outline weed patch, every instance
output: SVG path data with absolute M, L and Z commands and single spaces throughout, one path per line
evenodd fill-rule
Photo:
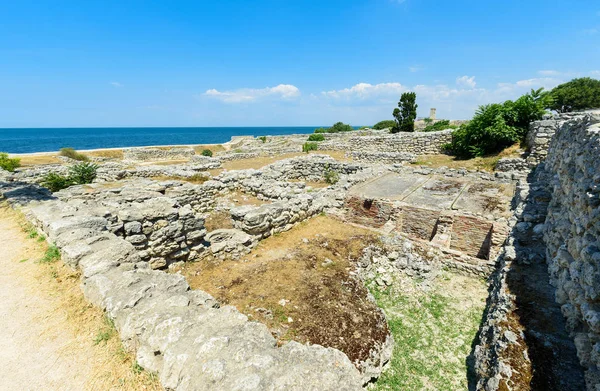
M 369 387 L 370 390 L 463 390 L 468 389 L 468 374 L 467 358 L 481 321 L 485 304 L 486 290 L 484 282 L 466 277 L 453 275 L 449 278 L 438 278 L 433 288 L 425 289 L 413 280 L 406 279 L 386 289 L 380 289 L 374 284 L 369 284 L 376 301 L 386 314 L 389 326 L 395 340 L 394 352 L 390 365 L 375 384 Z M 460 297 L 453 296 L 452 292 L 461 291 Z

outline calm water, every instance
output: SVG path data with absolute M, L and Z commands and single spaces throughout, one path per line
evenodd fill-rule
M 45 152 L 56 151 L 64 147 L 71 147 L 79 150 L 104 148 L 161 145 L 202 144 L 213 144 L 227 142 L 234 136 L 252 135 L 250 136 L 273 135 L 304 134 L 312 133 L 317 126 L 309 127 L 208 127 L 186 128 L 36 128 L 0 129 L 0 152 L 17 153 Z

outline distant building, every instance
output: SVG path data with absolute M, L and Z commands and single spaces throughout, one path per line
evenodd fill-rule
M 429 117 L 431 120 L 435 120 L 436 118 L 436 108 L 432 108 L 430 109 L 430 113 Z

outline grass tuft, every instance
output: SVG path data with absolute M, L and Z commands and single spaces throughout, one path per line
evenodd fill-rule
M 50 245 L 46 250 L 43 257 L 40 259 L 39 263 L 53 263 L 60 259 L 60 250 L 54 245 Z

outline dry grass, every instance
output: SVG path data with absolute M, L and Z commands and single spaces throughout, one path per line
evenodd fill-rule
M 204 227 L 210 232 L 219 229 L 229 229 L 234 228 L 233 223 L 230 212 L 225 210 L 219 211 L 214 211 L 209 214 L 205 219 Z
M 387 326 L 382 315 L 373 302 L 366 300 L 367 292 L 363 284 L 350 276 L 349 272 L 354 269 L 352 262 L 359 257 L 364 247 L 377 239 L 371 231 L 350 226 L 332 218 L 318 216 L 299 225 L 289 231 L 263 240 L 256 249 L 241 261 L 206 261 L 185 265 L 183 273 L 192 287 L 205 290 L 222 302 L 233 305 L 252 319 L 265 323 L 280 343 L 290 340 L 315 343 L 342 350 L 353 360 L 364 359 L 375 342 L 382 342 L 387 334 Z M 309 239 L 306 244 L 303 238 Z
M 58 158 L 58 154 L 52 153 L 54 154 L 34 155 L 27 155 L 19 156 L 20 162 L 22 167 L 29 167 L 38 165 L 53 164 L 59 164 L 62 162 Z
M 222 164 L 223 169 L 232 170 L 255 169 L 259 169 L 280 160 L 306 155 L 306 153 L 298 152 L 293 152 L 274 156 L 268 156 L 244 159 L 225 162 Z M 328 155 L 339 161 L 351 161 L 351 159 L 345 156 L 345 151 L 323 151 L 322 150 L 310 152 L 314 154 L 323 154 Z M 221 169 L 212 171 L 218 172 L 222 172 L 222 169 Z
M 119 159 L 119 160 L 123 159 L 124 155 L 122 149 L 108 149 L 104 150 L 100 150 L 87 152 L 88 155 L 94 157 L 98 157 L 114 159 Z
M 183 181 L 195 184 L 201 184 L 205 182 L 210 179 L 210 178 L 211 177 L 200 174 L 196 174 L 194 175 L 189 177 L 173 176 L 160 176 L 152 177 L 151 179 L 158 181 L 165 181 L 172 180 Z
M 212 151 L 213 153 L 225 151 L 225 149 L 222 145 L 218 144 L 220 145 L 199 145 L 193 146 L 193 148 L 196 153 L 197 154 L 201 154 L 203 150 L 208 149 Z
M 156 376 L 145 371 L 137 365 L 134 354 L 125 350 L 112 323 L 107 320 L 103 311 L 87 302 L 82 294 L 80 286 L 80 273 L 73 271 L 62 263 L 52 259 L 46 262 L 37 262 L 36 268 L 37 290 L 43 294 L 52 298 L 56 306 L 52 310 L 53 315 L 66 318 L 66 326 L 75 337 L 69 345 L 65 346 L 63 355 L 67 356 L 83 349 L 92 353 L 93 365 L 91 375 L 86 384 L 85 390 L 123 390 L 127 391 L 150 390 L 163 390 Z M 22 215 L 4 204 L 0 208 L 0 213 L 18 221 L 24 231 L 23 236 L 31 239 L 30 260 L 42 259 L 50 253 L 48 244 L 40 234 L 28 224 Z
M 509 147 L 497 154 L 465 160 L 460 160 L 453 156 L 440 154 L 441 155 L 425 155 L 419 156 L 417 161 L 411 164 L 427 166 L 432 168 L 447 167 L 457 169 L 481 170 L 493 172 L 496 164 L 500 158 L 511 157 L 517 157 L 521 156 L 521 150 L 519 144 L 512 145 L 514 146 Z

